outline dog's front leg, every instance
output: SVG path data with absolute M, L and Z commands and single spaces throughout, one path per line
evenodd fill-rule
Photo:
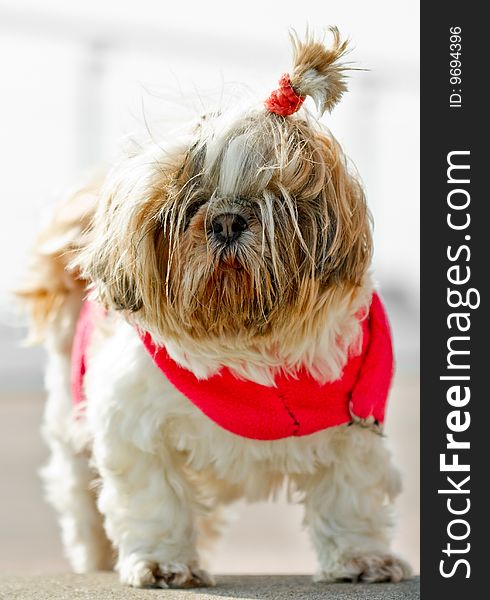
M 106 531 L 118 552 L 117 568 L 122 582 L 135 587 L 191 587 L 213 584 L 210 576 L 199 568 L 196 550 L 193 511 L 195 504 L 193 492 L 179 467 L 178 456 L 161 441 L 153 452 L 146 451 L 128 440 L 131 432 L 126 429 L 123 421 L 115 414 L 109 427 L 97 433 L 94 442 L 94 458 L 101 477 L 101 486 L 98 503 L 99 508 L 104 515 Z
M 181 398 L 172 398 L 172 389 L 151 362 L 137 335 L 129 325 L 118 323 L 114 333 L 101 340 L 100 345 L 94 350 L 85 376 L 86 418 L 92 441 L 92 461 L 100 476 L 98 507 L 104 516 L 104 523 L 107 534 L 117 552 L 117 567 L 122 582 L 137 587 L 199 586 L 212 583 L 210 577 L 199 568 L 196 546 L 195 515 L 199 507 L 196 492 L 184 473 L 184 457 L 175 450 L 169 438 L 168 427 L 172 412 L 172 402 L 177 403 Z
M 167 442 L 164 432 L 165 415 L 142 384 L 133 383 L 130 377 L 126 378 L 124 391 L 115 399 L 111 386 L 107 397 L 93 382 L 99 379 L 98 374 L 88 379 L 89 395 L 95 389 L 88 401 L 88 416 L 93 434 L 93 460 L 101 478 L 97 507 L 104 514 L 106 531 L 118 554 L 117 567 L 122 582 L 135 587 L 189 587 L 212 584 L 210 576 L 200 569 L 195 544 L 194 512 L 197 507 L 194 491 L 185 477 L 179 456 Z
M 382 438 L 372 431 L 355 426 L 349 427 L 342 426 L 331 438 L 329 452 L 332 462 L 319 467 L 317 472 L 298 481 L 298 486 L 304 490 L 305 518 L 319 560 L 319 570 L 315 577 L 316 581 L 362 580 L 367 582 L 386 581 L 399 581 L 410 576 L 412 570 L 404 560 L 392 554 L 390 550 L 390 541 L 393 524 L 392 502 L 400 490 L 400 481 L 398 472 L 391 463 L 391 458 Z

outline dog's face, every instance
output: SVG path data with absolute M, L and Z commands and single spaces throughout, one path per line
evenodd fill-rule
M 308 321 L 334 294 L 349 295 L 361 282 L 369 262 L 371 250 L 369 218 L 362 189 L 347 169 L 343 152 L 332 137 L 304 119 L 280 117 L 260 110 L 231 119 L 226 115 L 210 115 L 201 121 L 185 147 L 168 153 L 155 148 L 131 159 L 108 178 L 95 221 L 93 240 L 84 255 L 84 269 L 107 304 L 134 313 L 136 321 L 164 339 L 186 335 L 196 339 L 223 337 L 254 339 L 287 334 L 293 323 Z

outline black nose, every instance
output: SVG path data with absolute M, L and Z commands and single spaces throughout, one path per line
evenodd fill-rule
M 211 223 L 212 231 L 215 238 L 222 243 L 230 243 L 238 239 L 242 233 L 247 229 L 247 222 L 241 215 L 234 213 L 224 213 L 214 217 Z

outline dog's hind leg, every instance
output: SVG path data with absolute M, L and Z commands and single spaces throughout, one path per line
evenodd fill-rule
M 96 474 L 89 464 L 89 456 L 85 447 L 88 440 L 84 434 L 83 419 L 74 417 L 70 384 L 70 345 L 72 334 L 70 323 L 74 319 L 64 319 L 69 325 L 64 329 L 61 324 L 48 334 L 46 342 L 49 357 L 46 378 L 48 396 L 45 408 L 42 432 L 50 451 L 50 458 L 41 472 L 47 499 L 56 510 L 61 529 L 65 554 L 76 572 L 109 569 L 113 566 L 112 549 L 103 528 L 103 519 L 96 506 L 96 496 L 94 486 Z M 68 312 L 77 313 L 77 303 L 73 301 L 73 306 L 66 305 L 63 311 L 66 317 Z
M 85 293 L 86 282 L 82 280 L 78 271 L 70 267 L 69 262 L 85 243 L 97 201 L 99 181 L 94 179 L 59 204 L 39 236 L 35 246 L 29 269 L 17 295 L 28 311 L 30 318 L 30 341 L 44 343 L 48 353 L 48 365 L 46 380 L 48 394 L 42 430 L 51 455 L 42 472 L 47 498 L 57 511 L 62 529 L 65 551 L 75 571 L 86 571 L 111 567 L 111 548 L 103 530 L 101 517 L 96 508 L 93 484 L 95 475 L 90 467 L 84 445 L 87 441 L 80 426 L 82 420 L 74 419 L 70 383 L 70 362 L 74 331 Z
M 83 453 L 76 453 L 72 448 L 57 440 L 52 440 L 49 444 L 51 452 L 50 459 L 41 472 L 45 487 L 46 496 L 49 502 L 56 510 L 62 533 L 64 552 L 73 570 L 79 573 L 91 571 L 112 569 L 114 560 L 111 546 L 104 531 L 102 517 L 96 507 L 95 492 L 92 488 L 94 480 L 94 473 L 89 465 L 88 457 Z

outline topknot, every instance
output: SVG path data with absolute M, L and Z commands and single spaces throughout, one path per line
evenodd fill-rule
M 290 74 L 285 74 L 281 77 L 280 86 L 265 102 L 266 109 L 270 112 L 284 116 L 292 114 L 298 110 L 306 96 L 310 96 L 314 101 L 320 116 L 326 111 L 330 112 L 339 101 L 347 89 L 346 80 L 346 71 L 353 69 L 342 60 L 349 51 L 347 40 L 342 40 L 337 27 L 329 27 L 333 37 L 333 43 L 328 47 L 322 42 L 317 40 L 308 32 L 304 41 L 293 31 L 290 36 L 293 47 L 293 65 Z

